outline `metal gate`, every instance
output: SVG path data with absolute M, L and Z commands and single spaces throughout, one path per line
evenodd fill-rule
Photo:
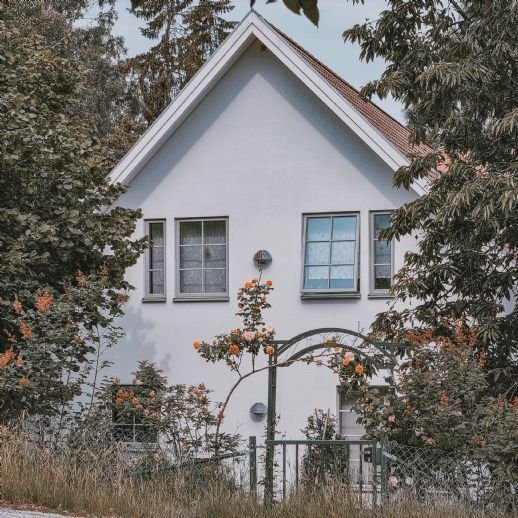
M 302 489 L 306 493 L 320 489 L 326 485 L 340 484 L 347 487 L 351 494 L 356 496 L 361 504 L 371 507 L 377 505 L 380 501 L 384 477 L 380 445 L 377 441 L 369 440 L 266 440 L 265 444 L 268 458 L 273 465 L 273 470 L 267 468 L 265 479 L 265 502 L 270 503 L 275 499 L 283 498 Z

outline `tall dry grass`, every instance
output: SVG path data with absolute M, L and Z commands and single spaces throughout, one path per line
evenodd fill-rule
M 64 510 L 85 516 L 154 518 L 177 517 L 199 517 L 216 518 L 249 517 L 298 518 L 330 517 L 401 518 L 406 517 L 441 518 L 453 517 L 464 518 L 486 517 L 490 514 L 438 502 L 420 503 L 408 497 L 373 510 L 361 508 L 356 499 L 343 488 L 327 487 L 312 495 L 296 494 L 266 510 L 260 501 L 233 485 L 223 470 L 202 468 L 195 471 L 178 472 L 174 474 L 153 473 L 138 477 L 133 476 L 135 469 L 129 469 L 126 459 L 115 449 L 83 453 L 79 456 L 74 452 L 56 453 L 41 449 L 25 437 L 18 437 L 0 432 L 0 497 L 16 504 L 35 503 L 57 511 Z

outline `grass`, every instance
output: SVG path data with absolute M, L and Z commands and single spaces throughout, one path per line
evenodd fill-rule
M 83 516 L 157 518 L 172 517 L 199 518 L 266 517 L 280 518 L 331 517 L 399 518 L 406 517 L 441 518 L 451 517 L 468 518 L 488 517 L 488 512 L 478 514 L 472 510 L 439 502 L 423 504 L 408 497 L 374 510 L 360 508 L 354 497 L 343 487 L 327 487 L 311 495 L 299 493 L 267 509 L 243 490 L 236 489 L 222 469 L 206 469 L 164 475 L 156 474 L 145 477 L 130 476 L 127 463 L 115 450 L 93 453 L 79 459 L 73 454 L 53 454 L 36 447 L 26 439 L 0 433 L 0 499 L 8 500 L 15 505 L 33 504 L 57 511 L 66 511 Z

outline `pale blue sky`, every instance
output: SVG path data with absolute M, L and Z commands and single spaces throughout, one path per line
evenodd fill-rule
M 358 45 L 344 44 L 342 34 L 345 29 L 357 23 L 362 23 L 366 19 L 375 20 L 381 11 L 386 8 L 385 0 L 366 0 L 366 5 L 353 5 L 351 1 L 341 0 L 319 0 L 320 23 L 318 28 L 312 25 L 305 17 L 295 15 L 284 6 L 282 0 L 266 5 L 266 0 L 256 0 L 255 8 L 262 16 L 282 30 L 357 88 L 363 86 L 366 82 L 379 76 L 384 69 L 383 61 L 376 61 L 368 64 L 360 62 Z M 114 29 L 116 34 L 123 36 L 129 55 L 135 55 L 146 50 L 153 42 L 143 37 L 139 31 L 139 21 L 127 10 L 131 0 L 116 0 L 119 17 Z M 397 119 L 403 121 L 403 114 L 400 106 L 394 100 L 375 101 Z M 249 0 L 234 0 L 235 8 L 229 18 L 240 21 L 249 10 Z

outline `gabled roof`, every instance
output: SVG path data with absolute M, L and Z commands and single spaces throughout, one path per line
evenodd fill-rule
M 410 132 L 408 128 L 395 119 L 374 103 L 363 98 L 359 91 L 305 49 L 284 33 L 274 26 L 270 24 L 286 41 L 290 45 L 330 84 L 360 113 L 390 142 L 402 152 L 407 157 L 426 154 L 433 150 L 429 146 L 425 145 L 416 146 L 410 143 Z
M 362 99 L 359 92 L 288 37 L 263 19 L 255 11 L 251 11 L 162 113 L 110 173 L 110 182 L 129 184 L 145 165 L 203 99 L 224 74 L 237 60 L 253 41 L 258 40 L 326 105 L 394 171 L 409 163 L 409 156 L 427 151 L 424 147 L 412 147 L 407 139 L 410 131 L 373 103 Z M 418 194 L 424 193 L 427 186 L 416 183 L 413 187 Z

